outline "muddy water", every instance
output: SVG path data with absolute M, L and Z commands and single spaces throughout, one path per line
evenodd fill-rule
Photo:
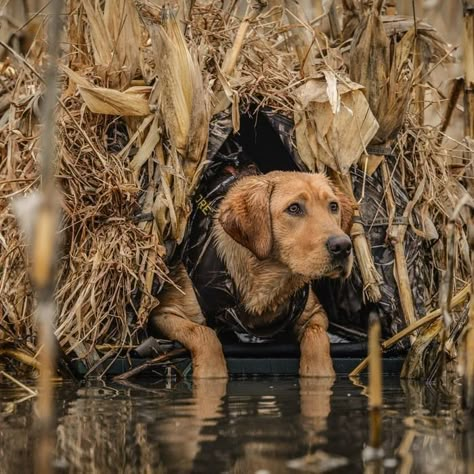
M 212 381 L 199 384 L 149 381 L 125 385 L 113 383 L 96 382 L 81 386 L 62 384 L 56 386 L 56 411 L 54 472 L 113 473 L 273 473 L 326 472 L 342 473 L 371 472 L 454 473 L 468 472 L 470 449 L 474 450 L 474 435 L 462 428 L 459 400 L 425 384 L 401 383 L 396 379 L 385 379 L 383 428 L 384 436 L 384 458 L 380 466 L 364 465 L 362 451 L 366 443 L 368 430 L 367 405 L 363 382 L 355 385 L 346 378 L 339 378 L 335 381 L 266 378 L 255 380 L 234 380 L 227 383 Z M 4 384 L 0 390 L 0 473 L 31 473 L 35 440 L 34 419 L 34 399 L 25 399 L 25 391 Z

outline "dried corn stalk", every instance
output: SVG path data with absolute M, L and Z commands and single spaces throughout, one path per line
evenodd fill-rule
M 405 120 L 413 89 L 414 83 L 424 77 L 428 64 L 434 60 L 439 62 L 448 61 L 450 56 L 446 46 L 430 26 L 423 23 L 414 24 L 413 19 L 400 16 L 380 17 L 380 3 L 375 2 L 368 15 L 358 10 L 357 18 L 361 19 L 355 30 L 350 53 L 350 78 L 365 87 L 365 93 L 371 108 L 380 126 L 373 143 L 385 143 L 396 136 Z M 351 24 L 347 28 L 354 27 L 354 18 Z
M 386 205 L 390 219 L 388 231 L 388 239 L 394 248 L 395 256 L 395 275 L 404 318 L 407 326 L 414 323 L 416 319 L 412 292 L 410 284 L 404 245 L 405 234 L 408 226 L 408 215 L 413 207 L 410 202 L 404 214 L 405 221 L 401 224 L 393 224 L 393 221 L 396 216 L 396 206 L 393 194 L 391 179 L 388 164 L 384 161 L 382 163 L 382 174 L 385 187 Z M 422 192 L 424 187 L 424 180 L 421 181 L 420 192 Z
M 147 17 L 147 26 L 155 53 L 155 58 L 157 81 L 150 98 L 152 105 L 157 107 L 157 112 L 166 130 L 170 145 L 166 158 L 162 148 L 164 143 L 160 142 L 155 150 L 161 165 L 161 187 L 153 207 L 158 226 L 163 232 L 163 236 L 180 243 L 183 237 L 189 213 L 191 209 L 189 200 L 206 155 L 210 115 L 208 97 L 197 58 L 189 49 L 172 10 L 166 7 L 160 12 L 161 24 L 157 24 L 156 12 L 151 8 L 146 8 Z M 162 203 L 166 203 L 169 212 L 167 217 L 162 214 Z
M 388 81 L 389 73 L 389 41 L 380 18 L 380 11 L 374 3 L 373 9 L 361 22 L 355 32 L 354 35 L 350 57 L 350 74 L 352 79 L 365 87 L 365 93 L 371 109 L 374 113 L 376 117 L 380 117 L 382 111 L 386 110 L 387 92 L 386 85 Z

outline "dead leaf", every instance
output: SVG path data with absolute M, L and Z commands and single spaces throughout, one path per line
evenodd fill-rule
M 348 80 L 337 81 L 335 76 L 327 75 L 326 80 L 320 79 L 310 79 L 297 90 L 296 95 L 299 106 L 295 111 L 296 135 L 298 148 L 303 150 L 303 160 L 309 168 L 313 170 L 318 161 L 336 171 L 346 174 L 352 164 L 358 161 L 365 149 L 377 132 L 378 125 L 361 90 L 361 86 Z M 309 161 L 314 162 L 313 166 L 308 166 Z M 309 156 L 311 149 L 312 161 Z

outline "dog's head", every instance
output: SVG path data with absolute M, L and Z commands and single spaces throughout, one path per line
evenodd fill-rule
M 351 241 L 348 235 L 353 212 L 353 206 L 351 200 L 337 189 L 328 178 L 321 174 L 293 172 L 273 172 L 268 174 L 242 178 L 230 190 L 220 205 L 218 219 L 225 232 L 237 242 L 248 249 L 260 260 L 270 259 L 279 261 L 285 265 L 294 273 L 309 279 L 347 277 L 351 270 L 353 258 Z

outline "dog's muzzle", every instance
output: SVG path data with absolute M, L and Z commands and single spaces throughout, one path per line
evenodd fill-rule
M 338 263 L 343 263 L 350 256 L 352 249 L 352 243 L 350 238 L 346 235 L 340 235 L 336 236 L 332 236 L 327 240 L 326 245 L 333 262 Z

